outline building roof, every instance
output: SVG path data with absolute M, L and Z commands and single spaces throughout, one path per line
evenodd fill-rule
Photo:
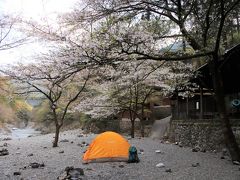
M 232 48 L 226 51 L 222 58 L 221 59 L 218 64 L 218 68 L 221 72 L 221 75 L 223 79 L 224 92 L 227 94 L 236 93 L 236 92 L 240 92 L 240 43 Z M 199 68 L 196 72 L 196 78 L 192 79 L 191 82 L 194 82 L 204 88 L 210 89 L 214 89 L 213 88 L 212 76 L 209 70 L 209 63 L 207 63 Z

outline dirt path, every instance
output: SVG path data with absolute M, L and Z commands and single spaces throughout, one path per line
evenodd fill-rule
M 152 127 L 151 138 L 156 139 L 163 139 L 164 135 L 166 135 L 167 131 L 168 130 L 171 118 L 171 116 L 169 116 L 165 118 L 160 120 L 155 120 L 155 121 Z

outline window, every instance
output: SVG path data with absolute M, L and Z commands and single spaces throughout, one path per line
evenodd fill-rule
M 199 110 L 199 102 L 197 100 L 196 105 L 196 109 Z

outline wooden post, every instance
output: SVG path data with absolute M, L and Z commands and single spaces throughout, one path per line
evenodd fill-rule
M 176 110 L 177 111 L 176 114 L 178 120 L 179 118 L 179 103 L 178 90 L 177 93 L 176 92 L 177 96 Z
M 204 88 L 200 87 L 200 119 L 203 119 L 203 89 Z
M 189 98 L 187 94 L 186 101 L 186 118 L 188 121 L 189 117 Z

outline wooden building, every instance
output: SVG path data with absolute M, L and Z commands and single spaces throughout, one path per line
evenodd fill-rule
M 172 98 L 172 104 L 171 102 L 172 110 L 172 119 L 176 120 L 178 119 L 182 120 L 187 119 L 214 119 L 218 118 L 218 114 L 216 106 L 216 102 L 214 96 L 213 87 L 212 76 L 209 70 L 209 64 L 207 63 L 195 71 L 197 76 L 189 81 L 192 83 L 196 83 L 199 87 L 191 90 L 192 97 L 183 97 L 179 95 L 181 93 L 176 91 L 176 94 Z M 240 44 L 225 52 L 218 64 L 218 69 L 220 70 L 223 80 L 224 91 L 225 95 L 225 99 L 226 105 L 230 118 L 236 119 L 240 119 Z M 185 89 L 184 91 L 191 91 L 188 89 Z

